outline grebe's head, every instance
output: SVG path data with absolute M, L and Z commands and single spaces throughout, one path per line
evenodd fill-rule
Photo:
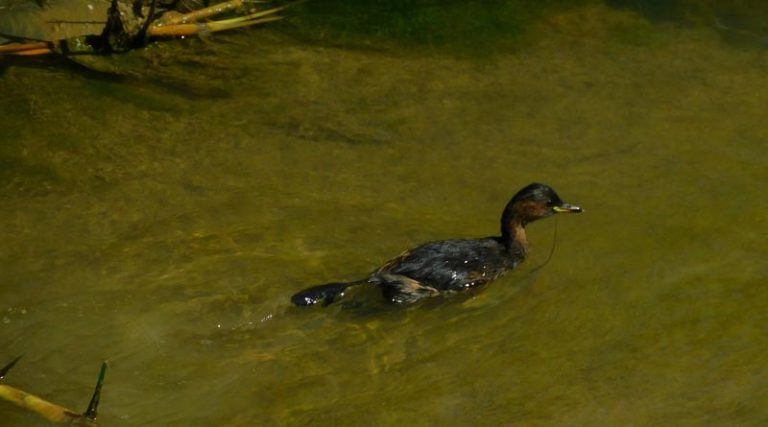
M 502 218 L 502 231 L 511 224 L 511 222 L 517 221 L 523 226 L 529 223 L 552 215 L 556 213 L 582 213 L 582 208 L 563 202 L 562 200 L 552 188 L 547 185 L 539 183 L 533 183 L 521 189 L 510 201 L 505 208 Z

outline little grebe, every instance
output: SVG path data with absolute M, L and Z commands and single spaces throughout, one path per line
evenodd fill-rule
M 472 239 L 449 240 L 430 242 L 405 252 L 377 269 L 365 279 L 353 282 L 338 282 L 314 286 L 296 293 L 291 299 L 294 304 L 302 306 L 313 305 L 319 302 L 326 306 L 339 299 L 350 286 L 368 284 L 378 286 L 387 302 L 402 305 L 412 304 L 426 297 L 472 289 L 489 283 L 513 269 L 527 257 L 528 248 L 525 227 L 528 223 L 559 213 L 581 213 L 582 209 L 562 201 L 552 188 L 544 184 L 533 183 L 520 190 L 507 204 L 501 216 L 501 236 Z

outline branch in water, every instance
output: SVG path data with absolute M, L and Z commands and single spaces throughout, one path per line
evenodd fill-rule
M 54 423 L 66 424 L 80 426 L 95 427 L 99 425 L 96 421 L 97 408 L 99 403 L 101 390 L 103 385 L 108 363 L 104 362 L 101 367 L 94 392 L 87 409 L 82 415 L 61 406 L 50 402 L 19 389 L 4 384 L 0 384 L 0 399 L 6 400 L 30 411 L 38 414 L 50 421 Z M 22 356 L 18 356 L 12 361 L 0 370 L 0 380 L 4 378 L 7 374 L 15 365 L 20 360 Z

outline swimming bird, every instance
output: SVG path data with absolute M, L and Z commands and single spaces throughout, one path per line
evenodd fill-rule
M 302 307 L 321 303 L 326 306 L 342 298 L 349 287 L 360 285 L 372 285 L 380 288 L 385 301 L 397 305 L 409 305 L 429 297 L 474 289 L 492 282 L 524 261 L 528 254 L 528 244 L 525 227 L 530 223 L 557 213 L 581 213 L 581 208 L 564 202 L 550 186 L 539 183 L 532 183 L 517 192 L 507 204 L 501 216 L 501 235 L 482 238 L 445 240 L 425 243 L 405 252 L 381 266 L 364 279 L 350 282 L 337 282 L 313 286 L 292 295 L 291 302 Z

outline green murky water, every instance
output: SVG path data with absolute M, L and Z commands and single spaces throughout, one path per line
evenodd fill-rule
M 725 44 L 713 32 L 652 26 L 630 13 L 589 7 L 548 19 L 525 50 L 476 60 L 433 54 L 359 51 L 302 45 L 264 31 L 250 31 L 187 44 L 199 58 L 155 63 L 147 79 L 116 82 L 49 66 L 7 67 L 0 78 L 0 236 L 0 359 L 27 354 L 7 378 L 8 383 L 78 410 L 85 408 L 102 359 L 111 361 L 99 417 L 104 426 L 377 425 L 763 425 L 768 419 L 768 295 L 766 169 L 768 82 L 768 51 Z M 500 210 L 516 190 L 534 180 L 551 184 L 565 200 L 584 206 L 586 213 L 531 225 L 532 257 L 520 268 L 473 299 L 431 307 L 370 313 L 332 308 L 304 310 L 288 306 L 289 295 L 306 285 L 359 277 L 404 249 L 427 240 L 496 234 Z M 2 425 L 38 424 L 37 417 L 0 401 Z M 167 67 L 183 67 L 206 83 L 169 85 L 162 77 Z M 543 268 L 535 270 L 546 258 L 557 226 L 555 257 Z

